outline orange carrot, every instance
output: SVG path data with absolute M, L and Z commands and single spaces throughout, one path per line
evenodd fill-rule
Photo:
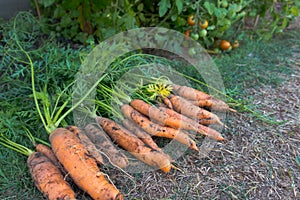
M 114 141 L 134 156 L 138 158 L 140 160 L 149 165 L 160 169 L 164 172 L 169 172 L 171 169 L 171 165 L 170 161 L 166 155 L 158 151 L 152 149 L 148 147 L 138 138 L 133 134 L 131 133 L 126 129 L 115 122 L 109 119 L 101 117 L 96 117 L 96 121 L 100 124 L 105 131 L 112 139 Z
M 166 97 L 162 98 L 163 103 L 168 107 L 168 108 L 173 109 L 173 107 L 171 101 Z
M 151 148 L 158 151 L 162 151 L 161 148 L 159 148 L 150 135 L 145 132 L 138 127 L 137 127 L 135 123 L 128 119 L 124 119 L 122 122 L 125 127 L 126 128 L 134 134 L 140 139 L 147 145 Z
M 110 200 L 119 200 L 123 199 L 123 195 L 110 183 L 106 180 L 105 176 L 99 169 L 95 160 L 91 157 L 83 144 L 82 144 L 77 136 L 68 130 L 64 128 L 57 128 L 51 133 L 49 138 L 52 146 L 53 151 L 58 159 L 62 164 L 78 187 L 79 187 L 90 195 L 93 199 Z
M 85 128 L 86 135 L 90 138 L 93 143 L 95 144 L 96 148 L 103 152 L 109 158 L 111 163 L 121 168 L 125 168 L 129 163 L 127 156 L 120 152 L 103 130 L 97 126 L 92 124 L 88 124 Z
M 47 199 L 52 200 L 75 200 L 76 198 L 75 193 L 66 181 L 65 181 L 63 176 L 60 171 L 47 156 L 39 152 L 34 152 L 29 156 L 27 160 L 27 164 L 30 170 L 31 175 L 37 188 L 42 192 Z
M 201 124 L 206 124 L 204 125 L 213 124 L 218 124 L 223 125 L 218 116 L 204 109 L 194 105 L 192 103 L 185 99 L 179 96 L 171 95 L 169 97 L 171 102 L 172 102 L 173 107 L 177 112 L 187 116 L 190 117 L 198 119 Z
M 199 133 L 209 137 L 213 139 L 220 140 L 224 140 L 223 136 L 217 131 L 213 129 L 206 126 L 204 126 L 200 124 L 196 121 L 192 119 L 180 114 L 175 111 L 174 110 L 163 107 L 159 107 L 159 109 L 163 111 L 168 114 L 168 115 L 179 119 L 180 120 L 184 121 L 190 124 L 194 128 L 193 130 Z
M 206 107 L 212 110 L 222 111 L 226 111 L 237 112 L 237 111 L 231 108 L 224 102 L 218 99 L 212 97 L 211 99 L 190 100 L 191 103 L 197 106 L 202 107 Z
M 142 114 L 149 117 L 152 121 L 153 120 L 162 126 L 165 125 L 175 128 L 180 128 L 189 130 L 193 130 L 193 128 L 191 125 L 180 119 L 170 116 L 165 112 L 159 109 L 155 106 L 152 106 L 144 101 L 139 99 L 135 99 L 130 102 L 130 106 L 131 106 L 136 110 Z
M 172 90 L 178 94 L 178 95 L 183 97 L 187 99 L 196 100 L 201 100 L 210 99 L 211 97 L 211 96 L 205 93 L 190 87 L 186 86 L 181 86 L 176 84 L 172 84 Z
M 218 131 L 212 130 L 209 129 L 209 133 L 207 127 L 204 126 L 198 123 L 194 120 L 187 117 L 178 113 L 173 110 L 166 108 L 164 108 L 160 109 L 145 102 L 141 100 L 137 99 L 130 101 L 130 105 L 138 111 L 143 114 L 156 121 L 160 124 L 169 126 L 175 128 L 180 128 L 182 129 L 195 131 L 202 134 L 217 140 L 222 140 L 224 139 Z
M 190 87 L 173 84 L 172 87 L 173 91 L 174 91 L 180 96 L 186 99 L 191 100 L 193 104 L 202 107 L 206 107 L 210 108 L 214 110 L 225 111 L 229 111 L 236 112 L 236 110 L 232 109 L 223 101 L 219 99 L 217 99 L 205 93 Z
M 146 117 L 129 105 L 125 104 L 126 105 L 123 105 L 121 109 L 125 117 L 126 117 L 132 120 L 144 130 L 151 135 L 155 136 L 168 138 L 177 140 L 177 141 L 186 145 L 190 148 L 194 150 L 198 151 L 195 141 L 190 138 L 184 131 L 175 129 L 170 127 L 165 127 L 158 124 L 152 122 Z
M 58 160 L 53 152 L 50 147 L 47 146 L 43 144 L 37 144 L 36 147 L 35 146 L 37 152 L 41 153 L 50 159 L 53 163 L 54 164 L 59 167 L 61 167 L 61 166 Z
M 85 147 L 89 153 L 95 160 L 99 165 L 103 165 L 104 163 L 101 153 L 98 151 L 94 143 L 92 143 L 90 139 L 76 126 L 69 126 L 65 128 L 67 129 L 77 136 L 80 140 L 83 145 L 85 145 Z

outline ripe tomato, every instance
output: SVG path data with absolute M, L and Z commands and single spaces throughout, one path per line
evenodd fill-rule
M 231 45 L 233 49 L 240 47 L 239 46 L 239 41 L 237 40 L 236 39 L 232 45 Z
M 196 24 L 195 16 L 192 14 L 188 16 L 187 21 L 188 25 L 193 26 Z
M 200 20 L 199 25 L 202 29 L 206 29 L 207 28 L 209 24 L 207 20 L 205 20 L 204 19 L 203 24 Z
M 230 41 L 229 43 L 227 40 L 221 40 L 220 44 L 220 48 L 223 50 L 229 50 L 231 47 Z

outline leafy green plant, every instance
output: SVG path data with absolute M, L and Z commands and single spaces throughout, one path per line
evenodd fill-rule
M 252 18 L 254 31 L 261 39 L 267 40 L 271 39 L 274 34 L 282 33 L 283 31 L 295 17 L 299 16 L 300 2 L 299 0 L 279 0 L 275 1 L 271 0 L 266 0 L 262 1 L 253 1 L 250 7 L 247 8 L 248 18 Z

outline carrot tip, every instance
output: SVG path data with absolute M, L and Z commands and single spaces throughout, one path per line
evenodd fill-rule
M 227 109 L 232 112 L 237 113 L 237 110 L 231 108 Z
M 225 137 L 220 136 L 216 139 L 219 141 L 226 141 L 228 139 L 223 138 Z

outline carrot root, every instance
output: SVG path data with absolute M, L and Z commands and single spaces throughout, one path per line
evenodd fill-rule
M 39 190 L 43 193 L 46 198 L 50 200 L 75 200 L 76 198 L 75 193 L 69 185 L 64 179 L 59 169 L 53 163 L 50 159 L 43 154 L 39 152 L 34 152 L 29 156 L 27 160 L 27 164 L 29 168 L 35 184 Z
M 60 162 L 68 172 L 71 177 L 78 187 L 89 194 L 93 199 L 114 200 L 122 200 L 123 196 L 112 184 L 107 181 L 103 173 L 99 169 L 95 160 L 91 157 L 89 153 L 76 135 L 64 128 L 57 128 L 51 133 L 49 138 L 52 146 L 53 151 Z

